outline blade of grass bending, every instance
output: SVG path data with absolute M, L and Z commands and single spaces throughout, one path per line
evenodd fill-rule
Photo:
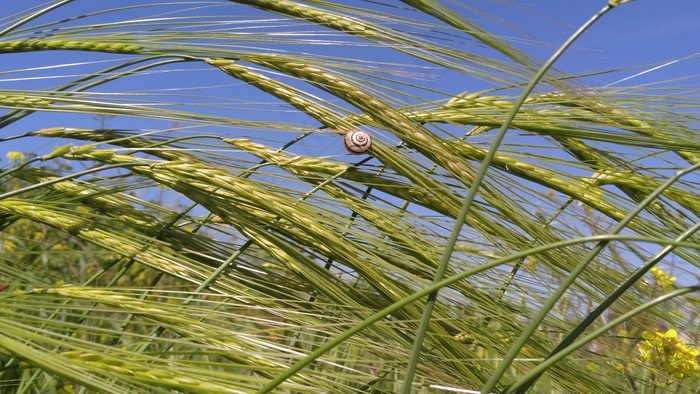
M 0 200 L 8 198 L 30 191 L 42 188 L 46 186 L 64 181 L 81 177 L 84 175 L 111 169 L 115 169 L 129 167 L 146 166 L 141 163 L 121 163 L 119 164 L 115 164 L 97 167 L 56 178 L 46 182 L 32 185 L 5 193 L 0 195 Z
M 75 0 L 63 0 L 63 1 L 38 11 L 26 17 L 14 24 L 8 27 L 0 33 L 0 37 L 6 35 L 14 30 L 31 21 L 51 11 L 69 3 Z
M 462 17 L 455 12 L 434 0 L 400 0 L 403 2 L 454 27 L 463 31 L 480 41 L 489 47 L 497 51 L 534 72 L 537 68 L 533 65 L 535 60 L 525 53 L 510 45 L 505 41 L 487 31 L 475 23 L 467 19 Z
M 632 241 L 651 243 L 657 244 L 682 246 L 700 250 L 700 245 L 693 243 L 679 242 L 642 236 L 609 234 L 610 235 L 598 235 L 566 240 L 539 246 L 496 259 L 490 262 L 460 273 L 424 288 L 397 302 L 388 306 L 345 331 L 287 369 L 255 393 L 258 394 L 265 394 L 270 392 L 290 377 L 336 346 L 378 321 L 404 307 L 444 287 L 449 286 L 468 277 L 499 266 L 531 255 L 569 246 L 591 242 Z
M 9 353 L 24 360 L 30 365 L 39 367 L 42 370 L 60 376 L 64 377 L 69 380 L 98 392 L 114 394 L 121 394 L 127 391 L 122 388 L 106 384 L 104 380 L 100 380 L 87 373 L 78 373 L 75 368 L 67 366 L 60 362 L 59 356 L 37 350 L 19 341 L 12 339 L 4 333 L 0 335 L 0 347 Z
M 700 286 L 695 285 L 675 290 L 645 304 L 637 307 L 630 311 L 614 319 L 573 343 L 568 346 L 564 347 L 560 351 L 544 361 L 526 374 L 519 380 L 508 388 L 504 393 L 507 394 L 525 392 L 528 388 L 529 382 L 535 380 L 548 368 L 566 356 L 571 353 L 634 316 L 670 299 L 684 295 L 693 292 L 700 292 Z M 667 247 L 673 246 L 669 244 Z
M 496 303 L 501 303 L 518 272 L 527 257 L 523 257 L 516 262 L 511 271 L 506 278 L 500 289 L 496 298 Z M 569 197 L 565 203 L 561 205 L 557 211 L 544 223 L 544 228 L 547 228 L 558 217 L 559 217 L 574 200 L 572 197 Z M 479 338 L 475 339 L 470 348 L 471 352 L 475 352 L 480 343 Z M 495 317 L 491 316 L 482 323 L 482 327 L 487 327 Z M 534 241 L 529 245 L 535 245 Z
M 496 370 L 482 390 L 482 394 L 491 392 L 496 384 L 532 334 L 562 295 L 578 276 L 586 267 L 602 250 L 607 245 L 608 241 L 600 241 L 578 264 L 564 280 L 560 286 L 541 308 L 540 311 L 521 334 L 513 345 L 506 354 Z M 622 220 L 616 225 L 610 234 L 616 234 L 626 227 L 628 223 L 664 191 L 683 175 L 693 171 L 700 167 L 700 162 L 682 171 L 678 172 L 641 202 Z M 613 8 L 615 4 L 611 5 L 607 5 L 592 18 L 585 26 L 589 26 L 607 12 Z
M 508 351 L 485 387 L 481 393 L 490 393 L 493 389 L 495 385 L 500 379 L 529 338 L 566 290 L 568 289 L 587 266 L 602 250 L 610 241 L 602 240 L 583 258 L 563 281 L 557 289 L 543 305 L 538 313 L 524 330 Z M 610 231 L 610 234 L 617 234 L 622 230 L 647 206 L 659 196 L 682 176 L 700 168 L 700 163 L 696 164 L 678 172 L 666 182 L 651 193 L 641 202 L 622 220 Z
M 192 61 L 193 59 L 187 56 L 176 59 L 166 60 L 142 66 L 122 72 L 113 74 L 117 70 L 140 63 L 166 57 L 166 55 L 159 55 L 134 60 L 110 67 L 77 79 L 55 89 L 49 96 L 57 96 L 57 92 L 67 92 L 62 97 L 70 97 L 72 93 L 85 91 L 91 88 L 128 76 L 137 74 L 148 69 L 185 61 Z M 17 109 L 0 116 L 0 128 L 3 128 L 37 111 L 25 109 Z M 100 76 L 106 76 L 103 78 L 86 84 L 68 92 L 67 90 L 81 83 L 89 81 Z
M 193 203 L 183 211 L 177 215 L 161 228 L 157 234 L 153 237 L 153 241 L 159 239 L 167 230 L 173 226 L 189 212 L 197 206 L 197 203 Z M 133 254 L 129 260 L 104 287 L 109 288 L 113 286 L 128 270 L 135 262 Z M 92 282 L 105 273 L 107 269 L 112 267 L 112 265 L 101 270 L 95 275 L 84 282 L 82 286 L 87 286 Z M 129 323 L 133 318 L 135 314 L 129 314 L 117 330 L 125 332 Z M 27 381 L 26 387 L 32 387 L 33 382 L 37 379 L 42 372 L 41 368 L 37 370 Z M 47 319 L 50 320 L 56 318 L 59 314 L 70 301 L 65 301 L 60 308 L 55 310 Z M 163 276 L 163 272 L 159 272 L 146 289 L 154 288 L 155 286 Z M 80 315 L 79 319 L 75 321 L 76 325 L 81 323 L 94 309 L 90 308 Z M 150 290 L 146 290 L 139 299 L 145 300 L 150 294 Z M 119 341 L 120 337 L 115 336 L 110 343 L 112 347 Z M 139 252 L 146 250 L 154 242 L 149 242 Z M 82 387 L 78 393 L 81 394 L 86 393 L 87 387 Z M 197 232 L 201 225 L 192 231 L 193 233 Z M 98 304 L 93 302 L 92 307 Z
M 486 172 L 495 155 L 497 150 L 507 131 L 521 107 L 531 92 L 558 58 L 566 51 L 571 44 L 608 11 L 613 8 L 607 5 L 597 13 L 574 33 L 543 65 L 529 82 L 504 121 L 476 175 L 456 221 L 435 275 L 433 283 L 441 281 L 445 272 L 462 226 Z M 437 296 L 437 292 L 430 295 L 426 304 L 418 329 L 404 379 L 403 394 L 409 394 L 420 354 L 423 341 Z M 503 361 L 489 381 L 484 392 L 489 393 L 511 361 Z M 505 366 L 501 370 L 501 365 Z M 494 380 L 494 376 L 499 377 Z
M 159 240 L 164 233 L 200 204 L 194 202 L 180 212 L 161 228 L 157 234 L 152 237 L 153 241 L 147 243 L 144 249 L 152 245 L 155 240 Z M 151 295 L 152 291 L 163 276 L 164 272 L 157 272 L 157 274 L 138 299 L 143 301 Z M 135 315 L 132 313 L 127 315 L 127 316 L 120 326 L 118 330 L 119 331 L 125 332 L 128 325 Z M 115 346 L 122 337 L 114 336 L 110 342 L 110 346 Z M 203 226 L 201 223 L 190 232 L 193 234 L 197 233 Z M 218 275 L 220 268 L 211 275 Z M 195 294 L 201 291 L 199 287 L 194 292 Z M 187 305 L 188 303 L 189 297 L 183 304 Z M 118 275 L 115 279 L 119 279 L 122 275 Z M 132 256 L 130 263 L 134 261 Z M 204 283 L 208 284 L 206 279 Z M 200 287 L 205 286 L 203 283 Z M 109 285 L 105 287 L 111 287 Z
M 545 360 L 557 356 L 559 352 L 563 351 L 578 337 L 614 302 L 621 296 L 660 261 L 675 249 L 675 245 L 667 245 L 658 252 L 650 259 L 636 270 L 576 326 L 547 356 Z M 682 176 L 700 168 L 700 162 L 683 170 L 679 171 L 657 190 L 640 203 L 643 207 L 647 205 L 675 182 Z M 532 380 L 519 384 L 520 388 L 515 393 L 520 394 L 524 394 L 535 382 L 541 374 L 537 374 L 527 373 Z M 680 242 L 684 241 L 700 230 L 700 223 L 697 223 L 674 240 Z
M 226 260 L 205 280 L 196 288 L 188 298 L 184 300 L 181 306 L 185 307 L 191 303 L 200 293 L 210 286 L 212 282 L 216 280 L 226 269 L 233 265 L 238 258 L 255 242 L 249 237 L 244 244 Z M 256 171 L 267 163 L 266 159 L 256 165 L 241 172 L 240 178 L 248 178 Z M 310 135 L 312 133 L 304 133 L 288 142 L 277 150 L 279 152 L 295 144 Z M 158 337 L 165 332 L 165 327 L 159 326 L 149 333 L 148 336 L 154 338 Z M 135 351 L 138 353 L 144 353 L 154 342 L 146 342 Z M 182 214 L 178 216 L 177 220 L 193 207 L 199 204 L 196 203 L 186 209 Z M 167 347 L 168 350 L 172 345 Z M 201 317 L 200 321 L 204 320 Z

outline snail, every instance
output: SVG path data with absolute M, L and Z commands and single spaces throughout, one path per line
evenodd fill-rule
M 367 152 L 370 148 L 372 143 L 371 138 L 369 134 L 363 131 L 359 130 L 353 130 L 346 133 L 344 137 L 344 146 L 346 150 L 352 154 L 362 154 Z

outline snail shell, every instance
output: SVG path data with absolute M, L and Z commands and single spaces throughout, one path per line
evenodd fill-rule
M 372 143 L 371 138 L 369 134 L 363 131 L 357 130 L 353 130 L 345 134 L 344 139 L 344 146 L 346 150 L 352 154 L 362 154 L 367 152 L 370 148 Z

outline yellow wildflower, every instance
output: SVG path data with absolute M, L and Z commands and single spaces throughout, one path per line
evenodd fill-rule
M 75 393 L 75 389 L 73 385 L 71 384 L 66 384 L 61 387 L 58 392 L 60 394 L 71 394 Z
M 3 241 L 3 249 L 7 252 L 11 252 L 17 249 L 17 245 L 15 242 L 11 240 L 6 239 L 4 240 Z
M 530 269 L 534 269 L 536 265 L 537 261 L 536 259 L 528 256 L 525 261 L 525 262 Z
M 667 377 L 671 377 L 680 380 L 689 377 L 696 378 L 699 376 L 700 368 L 696 359 L 700 352 L 696 348 L 687 346 L 682 339 L 678 339 L 678 332 L 674 329 L 670 329 L 664 333 L 658 331 L 651 333 L 645 330 L 642 335 L 644 340 L 640 341 L 637 346 L 639 355 L 641 361 L 652 365 L 656 371 L 663 374 Z M 667 383 L 673 383 L 670 378 Z
M 17 161 L 25 159 L 24 158 L 24 156 L 21 152 L 11 151 L 7 153 L 6 156 L 11 162 L 13 161 Z
M 662 267 L 651 267 L 651 272 L 654 277 L 655 282 L 666 292 L 670 290 L 672 286 L 676 279 L 676 277 L 670 277 L 670 275 L 663 271 Z
M 55 243 L 51 248 L 52 251 L 63 251 L 68 250 L 68 249 L 65 244 L 61 243 Z

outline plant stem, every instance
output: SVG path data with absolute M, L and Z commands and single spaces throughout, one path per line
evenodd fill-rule
M 682 246 L 695 249 L 700 249 L 699 245 L 694 243 L 670 241 L 665 239 L 628 235 L 607 234 L 609 235 L 598 235 L 560 241 L 527 249 L 502 257 L 460 273 L 424 288 L 386 307 L 345 331 L 285 370 L 280 374 L 256 392 L 256 394 L 268 394 L 286 380 L 338 345 L 376 322 L 435 291 L 477 274 L 531 255 L 537 254 L 570 246 L 583 244 L 590 242 L 632 241 L 647 242 L 656 244 Z
M 574 33 L 550 58 L 538 71 L 525 88 L 518 100 L 513 106 L 495 138 L 475 177 L 456 221 L 434 278 L 433 284 L 442 280 L 452 254 L 455 244 L 467 215 L 487 170 L 493 159 L 498 148 L 519 110 L 531 92 L 555 62 L 577 38 L 583 34 L 591 25 L 612 8 L 607 5 Z M 423 341 L 437 296 L 437 292 L 429 295 L 416 336 L 404 380 L 403 394 L 409 394 L 420 354 Z M 491 391 L 496 383 L 515 356 L 513 353 L 510 360 L 504 360 L 499 366 L 487 383 L 483 392 L 487 393 Z
M 32 14 L 12 25 L 0 32 L 0 37 L 6 35 L 14 30 L 31 21 L 51 11 L 69 3 L 75 0 L 64 0 L 61 2 L 45 8 L 36 12 Z
M 591 312 L 561 341 L 559 345 L 546 356 L 545 360 L 554 357 L 572 343 L 612 304 L 649 271 L 653 267 L 676 248 L 671 245 L 667 245 L 636 270 Z M 681 176 L 700 168 L 700 162 L 683 170 L 679 171 L 664 184 L 662 188 L 658 189 L 644 200 L 640 205 L 645 206 L 654 198 L 660 194 L 660 191 L 665 189 L 678 180 Z M 697 223 L 677 237 L 675 241 L 684 241 L 700 230 L 700 223 Z M 524 394 L 539 377 L 540 375 L 533 375 L 530 381 L 522 385 L 516 394 Z
M 554 304 L 564 292 L 566 288 L 563 286 L 557 290 L 543 307 L 542 311 L 531 322 L 506 354 L 501 362 L 485 385 L 482 389 L 482 393 L 487 394 L 492 391 L 522 347 Z M 534 87 L 552 65 L 569 47 L 578 38 L 591 26 L 614 7 L 606 5 L 576 31 L 550 58 L 540 69 L 530 82 L 521 95 L 518 101 L 514 106 L 499 132 L 499 137 L 505 134 L 505 130 L 511 123 L 516 113 Z M 486 166 L 495 153 L 496 143 L 500 143 L 498 136 L 482 166 L 479 173 L 486 171 Z
M 549 367 L 567 355 L 619 325 L 636 315 L 646 311 L 664 302 L 689 293 L 700 291 L 700 286 L 692 286 L 679 289 L 661 296 L 656 299 L 639 306 L 603 325 L 564 349 L 559 353 L 548 359 L 543 362 L 527 374 L 518 382 L 503 392 L 507 394 L 517 393 L 527 389 L 524 385 L 541 374 Z M 651 380 L 655 387 L 656 383 L 652 374 Z

